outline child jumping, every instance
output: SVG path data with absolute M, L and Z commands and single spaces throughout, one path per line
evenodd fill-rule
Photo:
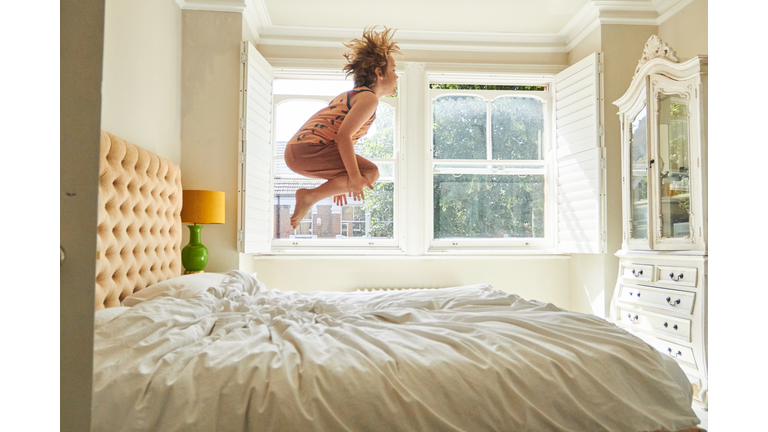
M 365 135 L 374 120 L 379 97 L 395 94 L 397 83 L 394 60 L 391 54 L 401 53 L 396 43 L 391 40 L 391 29 L 386 28 L 381 32 L 376 32 L 372 29 L 365 30 L 361 39 L 355 39 L 345 45 L 349 50 L 344 56 L 348 62 L 342 70 L 354 76 L 354 89 L 336 96 L 328 106 L 315 113 L 289 141 L 285 151 L 285 163 L 293 171 L 304 176 L 325 179 L 325 183 L 313 189 L 297 189 L 296 194 L 296 207 L 291 219 L 291 226 L 295 229 L 314 204 L 331 196 L 338 205 L 346 202 L 346 194 L 357 200 L 364 200 L 364 188 L 372 189 L 379 176 L 378 168 L 375 164 L 356 154 L 353 148 L 359 138 Z

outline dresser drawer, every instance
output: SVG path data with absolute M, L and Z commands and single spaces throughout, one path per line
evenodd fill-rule
M 679 363 L 690 368 L 697 369 L 696 363 L 692 349 L 675 343 L 651 337 L 644 337 L 643 340 L 650 345 L 663 354 L 674 358 Z
M 663 334 L 672 337 L 677 338 L 684 342 L 691 342 L 691 321 L 689 320 L 671 317 L 647 311 L 627 308 L 620 308 L 620 318 L 625 327 L 639 329 L 647 332 Z
M 626 285 L 622 284 L 618 298 L 619 301 L 630 305 L 655 307 L 659 309 L 679 312 L 683 313 L 692 314 L 695 302 L 696 293 L 669 289 Z
M 654 266 L 645 264 L 622 263 L 622 276 L 625 281 L 645 281 L 649 282 L 653 280 L 654 272 Z
M 672 286 L 691 287 L 696 287 L 697 283 L 697 268 L 693 267 L 686 267 L 664 266 L 660 265 L 656 267 L 656 281 L 661 284 Z

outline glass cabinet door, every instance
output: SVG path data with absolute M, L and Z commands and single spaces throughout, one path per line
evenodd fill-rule
M 629 141 L 630 173 L 629 193 L 630 199 L 630 213 L 631 217 L 629 230 L 630 240 L 630 245 L 639 243 L 648 248 L 649 228 L 648 185 L 648 169 L 649 165 L 647 133 L 647 107 L 643 106 L 631 121 L 628 132 Z M 636 240 L 646 240 L 641 242 Z
M 662 91 L 656 94 L 657 112 L 657 124 L 658 142 L 655 172 L 658 196 L 656 201 L 658 214 L 657 241 L 661 242 L 670 241 L 677 243 L 691 238 L 691 175 L 691 158 L 689 142 L 690 132 L 689 116 L 690 102 L 687 97 L 675 93 L 669 94 Z

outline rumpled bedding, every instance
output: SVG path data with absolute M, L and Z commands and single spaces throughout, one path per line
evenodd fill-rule
M 244 272 L 232 271 L 221 283 L 184 300 L 170 296 L 140 303 L 94 330 L 93 431 L 629 431 L 678 430 L 699 424 L 691 406 L 692 389 L 680 367 L 637 338 L 598 317 L 568 311 L 480 285 L 433 290 L 339 293 L 326 292 L 302 293 L 267 290 L 262 283 Z

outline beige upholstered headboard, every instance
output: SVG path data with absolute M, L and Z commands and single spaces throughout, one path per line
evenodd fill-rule
M 182 270 L 181 259 L 181 224 L 182 192 L 180 167 L 169 161 L 102 130 L 100 166 L 95 309 L 119 306 L 125 297 L 152 284 L 181 275 Z

